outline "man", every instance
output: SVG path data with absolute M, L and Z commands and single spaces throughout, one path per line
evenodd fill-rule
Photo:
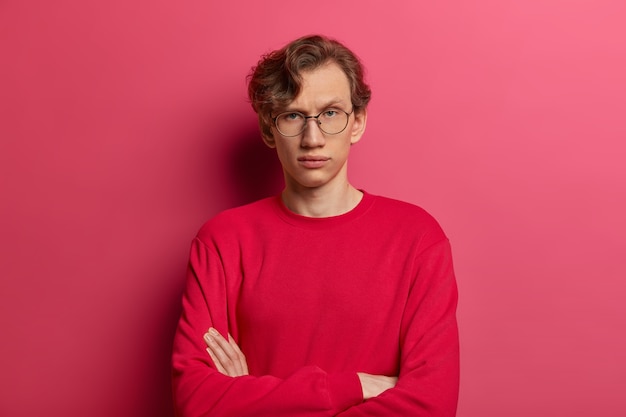
M 448 240 L 434 219 L 419 207 L 366 193 L 348 182 L 347 163 L 350 147 L 359 141 L 365 131 L 370 90 L 363 78 L 363 68 L 355 55 L 342 44 L 322 36 L 303 37 L 263 57 L 249 77 L 249 96 L 258 117 L 264 143 L 276 151 L 284 172 L 285 186 L 281 195 L 223 212 L 205 224 L 192 243 L 187 285 L 173 352 L 173 380 L 176 409 L 180 416 L 455 416 L 459 379 L 458 336 L 455 316 L 457 293 Z

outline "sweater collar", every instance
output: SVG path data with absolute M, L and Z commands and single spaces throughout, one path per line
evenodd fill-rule
M 361 201 L 351 210 L 340 215 L 327 217 L 309 217 L 297 214 L 288 209 L 283 202 L 280 194 L 274 197 L 274 205 L 280 218 L 293 226 L 310 229 L 326 229 L 343 225 L 351 222 L 360 217 L 370 208 L 376 198 L 362 189 L 363 195 Z

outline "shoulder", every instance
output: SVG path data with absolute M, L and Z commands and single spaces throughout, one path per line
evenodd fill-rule
M 371 195 L 375 204 L 388 210 L 392 210 L 395 212 L 406 213 L 423 216 L 421 215 L 431 216 L 423 208 L 419 206 L 412 203 L 388 197 L 377 195 Z
M 427 211 L 423 208 L 415 204 L 408 202 L 382 196 L 372 195 L 373 201 L 371 207 L 370 220 L 395 233 L 398 237 L 401 236 L 417 238 L 422 241 L 422 244 L 435 243 L 443 240 L 447 240 L 445 233 L 437 220 Z
M 373 202 L 371 207 L 376 215 L 383 216 L 390 219 L 404 223 L 417 223 L 424 227 L 431 227 L 440 228 L 437 220 L 428 212 L 423 208 L 412 203 L 378 195 L 372 195 Z
M 276 197 L 269 197 L 245 205 L 227 209 L 219 213 L 204 223 L 198 231 L 197 238 L 205 242 L 212 240 L 216 236 L 237 234 L 240 231 L 249 231 L 260 222 L 275 217 Z

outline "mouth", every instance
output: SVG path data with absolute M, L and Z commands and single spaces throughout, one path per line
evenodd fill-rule
M 304 156 L 298 157 L 298 162 L 306 168 L 310 168 L 312 169 L 316 168 L 320 168 L 326 164 L 331 158 L 323 156 L 307 155 L 309 156 Z
M 303 156 L 298 158 L 298 161 L 302 162 L 306 162 L 310 161 L 313 162 L 326 161 L 330 159 L 330 158 L 322 156 Z

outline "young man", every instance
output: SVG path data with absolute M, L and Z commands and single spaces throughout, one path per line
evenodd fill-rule
M 458 336 L 455 316 L 457 293 L 448 240 L 435 220 L 419 207 L 356 190 L 348 181 L 347 162 L 351 146 L 359 141 L 365 131 L 370 90 L 363 80 L 363 70 L 355 54 L 339 43 L 319 35 L 299 39 L 264 57 L 250 75 L 249 96 L 258 115 L 264 142 L 276 151 L 284 172 L 285 187 L 281 195 L 223 212 L 205 224 L 192 243 L 187 285 L 173 352 L 173 379 L 175 403 L 179 416 L 421 416 L 446 417 L 455 415 L 459 381 Z

